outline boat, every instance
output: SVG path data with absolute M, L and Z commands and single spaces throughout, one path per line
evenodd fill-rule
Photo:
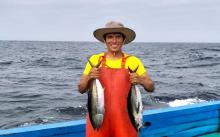
M 190 137 L 194 136 L 205 137 L 215 137 L 220 136 L 219 130 L 220 126 L 220 101 L 211 101 L 213 102 L 208 102 L 178 107 L 161 108 L 159 109 L 145 110 L 143 113 L 143 117 L 144 125 L 139 133 L 139 137 Z M 49 124 L 45 124 L 32 126 L 7 129 L 0 130 L 0 137 L 85 137 L 85 119 L 80 120 L 76 120 L 74 121 L 62 122 Z

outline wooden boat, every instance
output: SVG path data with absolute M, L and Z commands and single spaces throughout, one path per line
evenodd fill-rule
M 144 126 L 139 134 L 139 137 L 167 137 L 165 136 L 174 137 L 190 137 L 195 136 L 206 137 L 210 136 L 214 137 L 220 136 L 220 134 L 218 133 L 220 125 L 220 101 L 212 101 L 214 102 L 209 102 L 198 104 L 190 105 L 179 107 L 158 109 L 154 110 L 150 110 L 144 111 L 143 118 L 144 122 Z M 76 120 L 78 121 L 60 122 L 62 123 L 47 124 L 27 127 L 23 127 L 3 130 L 0 130 L 0 137 L 85 137 L 85 120 Z

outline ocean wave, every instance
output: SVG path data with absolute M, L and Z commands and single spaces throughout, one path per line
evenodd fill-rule
M 216 60 L 220 58 L 212 57 L 200 57 L 194 60 L 195 61 L 200 61 L 207 60 L 211 60 L 216 59 Z
M 192 64 L 184 66 L 179 66 L 173 67 L 177 69 L 190 68 L 199 68 L 210 67 L 219 66 L 220 64 L 220 63 L 204 63 L 206 64 L 202 64 L 192 65 Z
M 83 65 L 81 59 L 75 58 L 66 57 L 62 58 L 48 57 L 41 57 L 41 58 L 29 61 L 29 62 L 25 67 L 29 66 L 30 67 L 34 67 L 38 66 L 36 67 L 51 68 L 56 68 L 73 69 L 83 69 L 84 67 L 84 63 Z
M 27 99 L 32 100 L 36 98 L 39 98 L 45 95 L 43 94 L 22 94 L 16 93 L 18 94 L 13 94 L 9 97 L 11 98 L 18 99 Z M 16 101 L 16 100 L 15 99 L 15 101 Z
M 203 102 L 208 102 L 206 100 L 200 99 L 196 97 L 196 98 L 181 99 L 176 99 L 173 101 L 168 102 L 167 104 L 171 107 L 175 107 L 187 105 L 200 103 Z
M 42 57 L 38 59 L 32 61 L 30 65 L 29 63 L 30 66 L 34 66 L 49 67 L 53 67 L 51 66 L 56 67 L 60 66 L 56 63 L 55 65 L 56 60 L 57 62 L 56 58 L 52 57 Z
M 85 106 L 79 106 L 75 107 L 59 107 L 55 109 L 57 112 L 62 114 L 69 115 L 81 115 L 79 116 L 85 115 L 87 111 L 87 107 Z
M 203 48 L 203 50 L 210 51 L 215 51 L 220 52 L 220 48 L 218 47 L 214 48 Z
M 13 64 L 13 61 L 0 61 L 0 65 L 9 65 Z
M 172 94 L 168 94 L 166 95 L 158 95 L 154 96 L 155 100 L 157 100 L 157 102 L 165 102 L 165 103 L 173 100 L 181 98 L 180 96 L 176 96 Z
M 220 93 L 219 93 L 217 89 L 217 91 L 207 90 L 206 91 L 202 91 L 194 93 L 192 93 L 192 96 L 196 96 L 197 97 L 208 101 L 213 100 L 219 100 L 220 98 Z
M 32 120 L 28 121 L 13 123 L 15 124 L 9 125 L 12 127 L 25 127 L 33 125 L 36 125 L 48 123 L 50 119 L 54 118 L 53 117 L 51 118 L 36 118 Z M 7 127 L 5 128 L 9 128 L 11 127 Z
M 13 107 L 9 108 L 8 108 L 1 110 L 4 115 L 5 113 L 5 117 L 10 118 L 15 118 L 17 117 L 26 115 L 27 113 L 31 113 L 37 109 L 38 109 L 37 107 L 29 106 L 19 106 L 15 107 L 11 108 Z
M 179 82 L 181 83 L 176 83 L 182 85 L 187 86 L 200 87 L 204 87 L 205 85 L 203 83 L 199 82 L 195 82 L 187 83 L 189 82 L 183 83 L 185 82 Z
M 7 103 L 29 103 L 34 101 L 36 100 L 30 99 L 17 99 L 15 100 L 7 101 Z

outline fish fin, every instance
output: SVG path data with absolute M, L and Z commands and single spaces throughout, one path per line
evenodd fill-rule
M 103 59 L 100 60 L 97 64 L 98 65 L 94 65 L 90 60 L 89 58 L 88 61 L 91 67 L 94 68 L 99 68 L 101 64 Z
M 138 67 L 139 69 L 139 64 L 134 71 L 135 72 L 137 72 Z
M 133 71 L 128 65 L 128 69 L 130 73 L 133 73 Z
M 137 72 L 138 67 L 139 68 L 139 64 L 133 71 L 128 65 L 128 69 L 130 73 L 131 73 Z
M 99 68 L 102 62 L 103 58 L 102 58 L 95 67 L 98 68 Z
M 95 66 L 90 60 L 89 58 L 88 61 L 91 67 L 94 68 Z
M 139 113 L 140 107 L 140 102 L 138 102 L 138 105 L 136 109 L 136 112 Z

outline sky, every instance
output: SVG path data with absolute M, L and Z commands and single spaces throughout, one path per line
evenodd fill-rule
M 102 28 L 107 22 L 112 20 L 122 22 L 124 26 L 133 29 L 137 35 L 135 42 L 220 42 L 220 0 L 0 0 L 0 40 L 29 40 L 52 41 L 97 41 L 93 36 L 93 31 L 98 28 Z

